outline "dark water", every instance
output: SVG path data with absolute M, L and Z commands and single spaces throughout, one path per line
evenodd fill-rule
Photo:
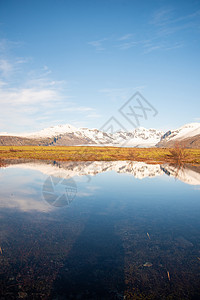
M 119 162 L 111 163 L 40 163 L 32 163 L 11 165 L 0 170 L 0 299 L 190 299 L 200 299 L 200 168 L 189 166 L 183 170 L 177 170 L 172 166 L 148 166 L 142 163 Z

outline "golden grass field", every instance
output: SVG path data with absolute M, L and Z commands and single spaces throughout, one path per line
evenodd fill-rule
M 0 160 L 2 161 L 5 159 L 31 159 L 44 160 L 67 161 L 108 161 L 125 160 L 142 161 L 150 163 L 177 162 L 175 161 L 179 159 L 184 163 L 200 164 L 200 149 L 181 149 L 181 155 L 176 151 L 180 151 L 180 149 L 148 148 L 130 148 L 108 147 L 79 146 L 46 147 L 38 146 L 0 146 Z

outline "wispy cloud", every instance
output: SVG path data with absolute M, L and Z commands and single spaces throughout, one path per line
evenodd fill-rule
M 124 88 L 106 88 L 99 90 L 99 92 L 104 94 L 105 96 L 106 97 L 113 102 L 124 101 L 128 100 L 136 91 L 141 91 L 146 88 L 145 87 L 143 84 L 143 86 L 139 85 L 141 86 L 136 86 Z
M 0 42 L 0 54 L 3 55 L 1 54 L 5 55 L 5 54 L 7 55 L 13 48 L 17 48 L 21 47 L 23 43 L 19 41 L 13 41 L 6 39 L 1 39 Z
M 163 7 L 160 9 L 155 11 L 149 23 L 151 27 L 151 37 L 148 42 L 144 43 L 144 53 L 146 54 L 157 50 L 168 51 L 177 49 L 181 48 L 185 46 L 185 42 L 181 38 L 180 32 L 183 32 L 190 29 L 193 35 L 200 20 L 200 10 L 186 15 L 179 16 L 177 17 L 178 13 L 173 7 L 169 8 Z M 177 32 L 179 34 L 177 37 Z
M 13 70 L 13 67 L 10 62 L 7 62 L 9 61 L 5 59 L 1 59 L 0 62 L 0 72 L 4 78 L 5 77 L 6 77 L 10 75 Z
M 150 44 L 152 45 L 144 45 L 144 54 L 147 54 L 153 51 L 157 50 L 164 49 L 164 46 L 162 45 L 156 45 Z
M 63 111 L 68 112 L 88 112 L 92 111 L 93 113 L 94 109 L 90 107 L 76 106 L 72 106 L 70 107 L 65 107 L 63 110 Z
M 162 43 L 152 43 L 154 42 L 150 43 L 144 44 L 144 54 L 147 54 L 153 51 L 159 50 L 168 51 L 180 48 L 181 48 L 185 45 L 182 43 L 176 43 L 169 45 L 169 44 L 164 42 Z
M 82 114 L 84 116 L 95 114 L 95 110 L 91 107 L 75 105 L 76 103 L 71 96 L 66 94 L 65 84 L 63 84 L 45 76 L 44 78 L 42 77 L 34 79 L 28 80 L 19 87 L 11 87 L 3 82 L 0 86 L 0 95 L 1 117 L 1 131 L 10 131 L 10 128 L 14 126 L 17 132 L 21 131 L 21 128 L 26 127 L 29 132 L 32 126 L 33 130 L 41 129 L 45 126 L 51 126 L 56 117 L 61 116 L 57 124 L 70 122 L 69 117 Z M 12 120 L 12 123 L 9 121 Z
M 130 93 L 130 89 L 128 88 L 105 88 L 98 91 L 103 94 L 110 100 L 114 102 L 123 100 L 127 99 L 127 98 Z
M 119 38 L 111 39 L 103 39 L 108 41 L 106 45 L 105 43 L 103 47 L 102 45 L 102 41 L 101 44 L 99 41 L 87 43 L 93 46 L 97 52 L 103 51 L 108 49 L 118 49 L 124 51 L 134 48 L 139 48 L 141 49 L 141 53 L 146 54 L 147 54 L 153 51 L 160 50 L 165 51 L 179 48 L 183 47 L 184 44 L 180 42 L 178 43 L 167 42 L 165 38 L 163 41 L 163 36 L 169 35 L 176 29 L 164 28 L 158 30 L 148 39 L 137 39 L 131 34 L 127 34 Z
M 200 29 L 199 25 L 200 19 L 200 10 L 192 12 L 188 14 L 180 16 L 180 12 L 176 11 L 174 7 L 163 7 L 154 12 L 149 18 L 144 25 L 146 28 L 145 35 L 145 39 L 142 39 L 138 31 L 133 33 L 129 32 L 124 34 L 120 36 L 115 35 L 115 36 L 104 38 L 87 43 L 94 47 L 97 52 L 102 52 L 100 51 L 119 49 L 117 50 L 127 51 L 133 49 L 140 49 L 142 54 L 148 54 L 154 51 L 166 51 L 175 50 L 184 47 L 185 43 L 181 38 L 180 33 L 177 38 L 177 33 L 184 32 L 185 30 L 189 30 L 193 33 L 195 32 L 199 34 Z
M 102 115 L 95 112 L 89 114 L 88 113 L 87 118 L 93 119 L 102 118 Z
M 4 81 L 2 80 L 1 80 L 0 81 L 0 88 L 6 85 L 8 84 Z
M 122 50 L 126 50 L 136 46 L 140 44 L 142 42 L 138 41 L 128 41 L 130 42 L 125 42 L 118 45 L 117 46 L 118 48 Z
M 49 89 L 26 88 L 23 88 L 19 89 L 7 89 L 1 90 L 0 99 L 1 106 L 3 104 L 15 106 L 19 106 L 23 104 L 27 105 L 30 104 L 32 105 L 44 103 L 57 100 L 59 99 L 59 95 L 58 94 L 55 90 Z
M 118 38 L 119 41 L 123 41 L 128 40 L 132 38 L 133 34 L 128 34 L 130 33 L 126 34 Z
M 94 41 L 88 42 L 88 44 L 94 47 L 96 51 L 101 52 L 99 51 L 104 51 L 105 49 L 104 42 L 108 40 L 107 38 L 103 38 L 103 39 L 96 40 Z
M 175 9 L 169 8 L 161 8 L 154 13 L 150 22 L 150 24 L 154 26 L 155 34 L 156 37 L 159 38 L 166 39 L 167 37 L 179 32 L 189 29 L 193 31 L 196 30 L 198 23 L 199 25 L 200 17 L 200 10 L 198 10 L 192 13 L 186 15 L 178 16 L 177 18 L 177 12 Z
M 40 69 L 27 71 L 25 73 L 24 64 L 30 63 L 28 59 L 22 57 L 18 58 L 0 53 L 0 98 L 1 116 L 0 131 L 17 131 L 15 132 L 23 131 L 25 126 L 27 131 L 31 131 L 41 129 L 45 126 L 51 126 L 56 118 L 59 118 L 58 124 L 71 122 L 72 114 L 74 117 L 81 114 L 84 116 L 95 114 L 95 110 L 91 107 L 77 105 L 74 98 L 70 94 L 68 81 L 62 80 L 54 80 L 52 71 L 46 65 Z
M 19 42 L 15 42 L 9 41 L 5 39 L 1 39 L 0 42 L 0 78 L 6 78 L 6 79 L 15 73 L 21 67 L 19 66 L 26 63 L 31 60 L 29 59 L 31 58 L 14 57 L 11 55 L 10 54 L 12 48 L 20 47 L 21 43 Z
M 150 21 L 150 25 L 151 24 L 158 26 L 163 26 L 167 24 L 169 24 L 170 20 L 172 19 L 173 13 L 173 9 L 171 8 L 165 8 L 163 7 L 157 10 L 153 13 L 152 18 Z
M 172 24 L 184 22 L 186 24 L 192 20 L 196 19 L 196 18 L 200 17 L 200 10 L 198 10 L 192 13 L 178 17 L 175 17 L 175 13 L 176 13 L 175 9 L 169 8 L 162 8 L 156 11 L 155 11 L 150 22 L 150 24 L 153 24 L 160 27 L 164 26 L 168 26 Z

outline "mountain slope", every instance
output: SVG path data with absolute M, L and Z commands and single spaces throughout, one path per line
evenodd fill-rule
M 54 140 L 49 138 L 41 139 L 32 139 L 24 137 L 14 136 L 0 136 L 0 146 L 46 146 L 52 143 L 53 141 Z
M 178 144 L 179 145 L 188 148 L 200 148 L 200 123 L 191 123 L 183 126 L 175 130 L 169 131 L 167 132 L 162 136 L 160 142 L 155 146 L 162 147 L 173 147 Z

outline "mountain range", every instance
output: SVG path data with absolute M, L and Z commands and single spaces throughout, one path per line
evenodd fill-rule
M 125 147 L 172 147 L 177 143 L 187 148 L 200 148 L 200 123 L 189 123 L 177 129 L 164 132 L 160 130 L 150 128 L 148 129 L 142 127 L 136 128 L 131 131 L 119 131 L 114 133 L 106 132 L 97 129 L 77 128 L 68 124 L 50 127 L 37 132 L 29 133 L 14 134 L 5 132 L 0 133 L 0 145 L 6 145 L 10 146 L 21 145 L 59 146 L 90 145 Z

